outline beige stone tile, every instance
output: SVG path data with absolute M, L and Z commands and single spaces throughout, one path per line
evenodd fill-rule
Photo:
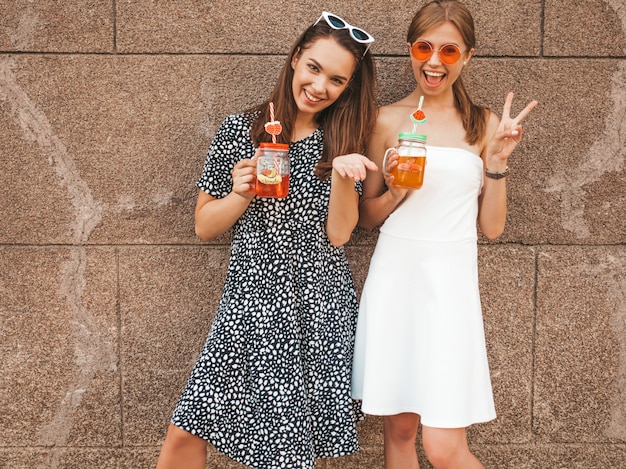
M 0 186 L 0 243 L 10 243 L 23 244 L 48 242 L 53 244 L 66 243 L 72 239 L 72 228 L 78 217 L 74 211 L 68 196 L 54 170 L 48 163 L 47 155 L 42 155 L 37 145 L 33 145 L 28 130 L 25 134 L 20 127 L 20 117 L 18 109 L 28 107 L 17 105 L 14 113 L 0 112 L 0 152 L 3 156 L 0 160 L 0 172 L 3 176 Z M 45 198 L 32 196 L 38 190 L 45 194 Z M 4 88 L 0 82 L 0 104 Z
M 45 468 L 82 469 L 87 468 L 110 469 L 117 469 L 120 456 L 119 450 L 104 448 L 90 448 L 84 449 L 63 447 L 47 449 L 35 448 L 0 448 L 0 469 L 22 469 Z M 146 468 L 150 466 L 135 466 L 135 469 L 142 467 Z
M 625 15 L 623 2 L 619 0 L 606 1 L 598 0 L 587 0 L 583 2 L 575 0 L 547 0 L 545 3 L 544 38 L 544 55 L 549 56 L 580 56 L 584 57 L 623 56 L 626 37 L 624 27 Z
M 353 232 L 350 240 L 347 246 L 371 246 L 375 245 L 378 235 L 378 230 L 366 230 L 361 228 L 357 226 Z
M 623 164 L 624 150 L 616 135 L 622 132 L 624 107 L 622 97 L 624 90 L 624 69 L 617 61 L 607 60 L 563 60 L 557 62 L 545 60 L 476 60 L 467 72 L 468 84 L 476 101 L 501 114 L 504 98 L 509 90 L 516 92 L 513 109 L 515 114 L 532 99 L 538 99 L 539 105 L 524 122 L 524 138 L 509 160 L 511 174 L 507 181 L 509 212 L 505 232 L 499 241 L 518 242 L 529 244 L 555 243 L 560 244 L 609 244 L 623 242 L 625 235 L 624 225 L 617 222 L 626 211 L 625 181 Z M 578 78 L 581 68 L 593 69 L 599 73 L 592 89 Z
M 408 55 L 401 57 L 378 57 L 375 61 L 378 85 L 378 100 L 380 105 L 386 105 L 396 101 L 411 93 L 415 89 L 416 83 L 410 64 L 410 60 Z
M 286 54 L 293 43 L 306 27 L 316 21 L 324 7 L 310 0 L 297 2 L 248 2 L 241 0 L 202 2 L 184 0 L 175 4 L 156 4 L 147 0 L 133 1 L 117 1 L 117 43 L 120 51 L 131 52 L 188 52 Z M 335 12 L 353 24 L 370 31 L 375 23 L 371 14 L 363 15 L 362 3 L 342 1 L 340 11 L 336 7 Z M 365 2 L 374 8 L 375 2 Z
M 555 442 L 595 443 L 624 442 L 626 438 L 626 413 L 624 356 L 626 349 L 626 312 L 624 308 L 626 253 L 622 246 L 558 248 L 544 248 L 540 251 L 538 269 L 535 392 L 533 416 L 533 430 L 541 440 Z
M 9 446 L 30 445 L 115 445 L 121 443 L 120 385 L 117 364 L 117 318 L 115 294 L 116 262 L 114 250 L 102 248 L 17 248 L 1 247 L 0 252 L 0 330 L 2 358 L 0 368 L 3 384 L 0 388 L 0 400 L 3 410 L 0 414 L 1 431 L 0 444 Z
M 501 247 L 485 246 L 479 248 L 479 277 L 489 363 L 497 415 L 497 419 L 489 423 L 472 426 L 469 432 L 469 438 L 472 443 L 497 442 L 502 444 L 527 442 L 531 440 L 531 405 L 533 370 L 534 298 L 535 278 L 535 253 L 533 248 L 514 246 Z
M 542 2 L 538 0 L 523 2 L 518 1 L 512 2 L 488 2 L 477 0 L 463 2 L 470 10 L 474 19 L 477 42 L 475 53 L 477 57 L 484 56 L 524 56 L 528 57 L 539 56 L 541 52 L 541 26 Z
M 88 468 L 117 469 L 122 455 L 119 449 L 101 448 L 64 448 L 56 450 L 51 450 L 53 457 L 49 467 L 57 467 L 65 469 L 81 469 Z
M 368 273 L 370 260 L 374 250 L 374 245 L 366 246 L 356 246 L 350 245 L 345 247 L 346 256 L 348 260 L 352 274 L 353 280 L 357 294 L 359 297 Z
M 155 444 L 162 440 L 173 409 L 206 338 L 222 292 L 229 252 L 227 249 L 207 247 L 124 248 L 120 254 L 120 305 L 122 320 L 122 337 L 121 360 L 123 371 L 125 437 L 132 445 Z
M 282 59 L 233 57 L 195 57 L 19 56 L 0 63 L 6 72 L 6 87 L 0 88 L 0 98 L 6 97 L 0 121 L 6 131 L 0 134 L 0 152 L 17 157 L 0 159 L 0 171 L 17 175 L 0 186 L 0 198 L 14 202 L 0 205 L 0 214 L 5 221 L 0 230 L 0 241 L 28 243 L 86 241 L 100 243 L 196 242 L 193 226 L 193 212 L 198 191 L 194 184 L 200 175 L 208 146 L 216 130 L 228 114 L 243 111 L 266 97 L 274 77 L 257 73 L 267 64 L 282 64 Z M 32 197 L 34 188 L 44 189 L 46 197 Z M 212 242 L 227 242 L 228 237 L 224 236 Z M 22 71 L 18 74 L 13 72 L 13 67 Z
M 127 446 L 120 450 L 120 455 L 117 469 L 154 469 L 160 452 L 160 446 L 149 447 L 145 448 L 129 447 Z
M 91 0 L 79 0 L 68 2 L 14 0 L 0 3 L 0 16 L 2 23 L 0 30 L 0 50 L 12 51 L 63 52 L 112 52 L 114 45 L 114 14 L 112 2 L 103 2 Z
M 595 445 L 545 445 L 535 444 L 533 445 L 516 445 L 478 446 L 472 448 L 476 455 L 487 468 L 508 469 L 564 469 L 579 468 L 592 469 L 623 468 L 626 454 L 624 445 L 605 445 L 601 444 Z
M 298 35 L 318 18 L 323 8 L 341 16 L 349 22 L 370 32 L 377 39 L 371 50 L 376 54 L 406 54 L 406 33 L 411 19 L 421 4 L 410 6 L 400 0 L 392 0 L 383 4 L 372 0 L 358 2 L 353 0 L 320 5 L 312 1 L 290 2 L 273 2 L 265 1 L 252 3 L 239 0 L 219 1 L 200 3 L 189 0 L 170 4 L 156 4 L 147 0 L 133 1 L 117 1 L 117 49 L 124 52 L 165 52 L 286 54 Z M 467 2 L 475 20 L 478 38 L 478 55 L 538 56 L 541 48 L 541 1 L 534 0 L 529 2 L 503 3 Z

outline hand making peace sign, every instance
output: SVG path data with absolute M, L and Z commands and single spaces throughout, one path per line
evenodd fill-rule
M 506 165 L 508 158 L 517 145 L 521 141 L 522 131 L 522 127 L 520 123 L 530 112 L 537 104 L 536 100 L 531 101 L 515 118 L 511 118 L 510 113 L 514 93 L 509 91 L 504 106 L 502 116 L 495 133 L 487 144 L 485 160 L 488 168 L 495 170 L 503 169 Z

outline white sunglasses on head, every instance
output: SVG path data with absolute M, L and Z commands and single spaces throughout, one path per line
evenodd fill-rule
M 364 44 L 368 44 L 363 54 L 364 57 L 374 40 L 373 36 L 364 30 L 353 26 L 346 22 L 345 20 L 334 14 L 329 12 L 323 11 L 321 15 L 313 26 L 317 25 L 321 19 L 324 19 L 327 24 L 332 28 L 336 30 L 348 29 L 350 35 L 355 41 Z

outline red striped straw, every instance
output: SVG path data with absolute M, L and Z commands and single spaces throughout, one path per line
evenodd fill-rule
M 270 119 L 272 123 L 275 121 L 274 109 L 274 105 L 273 102 L 271 102 L 269 103 L 270 115 Z M 275 136 L 273 132 L 272 135 L 272 142 L 275 143 L 276 143 L 276 134 Z
M 269 102 L 270 117 L 270 121 L 274 124 L 275 118 L 274 110 L 274 106 L 273 102 Z M 278 159 L 276 153 L 274 156 L 274 167 L 276 171 L 277 175 L 281 173 Z M 276 144 L 276 136 L 273 132 L 271 133 L 272 137 L 272 142 Z

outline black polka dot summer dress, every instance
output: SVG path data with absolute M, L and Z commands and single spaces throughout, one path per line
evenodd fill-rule
M 205 344 L 172 417 L 173 424 L 212 443 L 217 449 L 240 463 L 259 469 L 315 467 L 315 458 L 346 455 L 358 451 L 355 423 L 363 416 L 350 395 L 351 366 L 358 306 L 350 272 L 343 248 L 332 247 L 325 231 L 331 180 L 321 181 L 312 173 L 323 146 L 323 131 L 319 128 L 311 136 L 290 145 L 291 175 L 289 194 L 285 199 L 254 198 L 234 227 L 231 255 L 223 296 Z M 227 118 L 218 131 L 210 148 L 198 187 L 217 199 L 231 192 L 231 169 L 238 160 L 252 157 L 255 150 L 249 135 L 251 115 L 243 114 Z

